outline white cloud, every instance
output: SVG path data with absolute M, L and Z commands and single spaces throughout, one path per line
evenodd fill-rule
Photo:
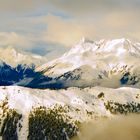
M 16 46 L 17 47 L 18 46 L 23 47 L 27 47 L 31 46 L 31 42 L 29 38 L 18 34 L 14 32 L 0 32 L 0 46 L 3 46 L 1 47 L 6 46 Z
M 94 13 L 98 14 L 106 12 L 111 12 L 117 9 L 118 11 L 122 10 L 121 11 L 129 10 L 128 9 L 132 11 L 136 9 L 138 9 L 139 11 L 140 1 L 138 0 L 48 0 L 48 3 L 57 9 L 61 10 L 65 12 L 74 16 L 81 16 L 81 17 L 85 16 L 94 15 Z
M 119 38 L 123 37 L 136 39 L 140 39 L 139 34 L 140 36 L 139 25 L 140 20 L 139 17 L 140 11 L 138 8 L 140 4 L 140 0 L 132 0 L 134 1 L 128 0 L 112 0 L 75 0 L 77 1 L 71 0 L 40 0 L 42 1 L 34 0 L 25 1 L 19 0 L 10 0 L 14 2 L 0 0 L 0 11 L 6 12 L 9 11 L 17 13 L 20 11 L 26 12 L 27 10 L 33 11 L 38 8 L 45 7 L 51 11 L 56 14 L 48 14 L 46 11 L 46 14 L 37 16 L 22 16 L 15 19 L 10 18 L 0 29 L 4 30 L 5 27 L 5 32 L 0 33 L 0 46 L 7 45 L 12 45 L 24 47 L 33 47 L 35 43 L 39 42 L 57 44 L 61 46 L 71 46 L 84 36 L 96 40 L 104 38 Z M 14 32 L 6 32 L 8 29 Z M 69 17 L 64 17 L 65 13 Z M 0 23 L 3 24 L 4 22 Z M 15 32 L 18 31 L 18 33 Z
M 70 19 L 64 19 L 60 17 L 51 15 L 50 15 L 46 17 L 47 30 L 42 34 L 43 41 L 54 43 L 57 43 L 62 44 L 66 46 L 68 46 L 72 45 L 84 36 L 90 36 L 91 32 L 95 33 L 94 28 L 95 27 L 87 24 L 87 25 L 82 24 L 78 21 Z

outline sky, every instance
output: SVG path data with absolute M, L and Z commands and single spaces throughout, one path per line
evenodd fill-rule
M 35 53 L 42 55 L 47 55 L 48 59 L 57 57 L 62 54 L 69 49 L 83 37 L 85 37 L 94 40 L 106 39 L 123 38 L 128 38 L 128 39 L 140 42 L 140 0 L 0 0 L 0 47 L 12 46 L 18 48 Z

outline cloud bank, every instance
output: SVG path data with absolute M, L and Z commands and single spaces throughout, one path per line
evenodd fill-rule
M 31 47 L 29 48 L 37 47 L 41 47 L 35 44 L 46 44 L 46 48 L 50 46 L 56 51 L 58 45 L 58 52 L 60 47 L 61 46 L 66 47 L 70 47 L 79 41 L 82 37 L 86 37 L 93 40 L 108 39 L 121 38 L 123 37 L 140 42 L 140 35 L 139 24 L 140 20 L 139 16 L 140 12 L 140 0 L 75 0 L 27 0 L 11 0 L 10 2 L 7 0 L 0 0 L 0 16 L 1 20 L 0 25 L 0 44 L 5 46 L 10 44 L 23 47 L 24 48 Z
M 0 46 L 4 47 L 5 46 L 15 46 L 28 47 L 32 44 L 31 43 L 28 38 L 27 38 L 24 36 L 17 34 L 14 32 L 0 32 Z

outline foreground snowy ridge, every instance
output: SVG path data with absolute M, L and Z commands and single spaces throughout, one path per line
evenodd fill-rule
M 139 113 L 140 111 L 140 89 L 128 88 L 111 89 L 107 88 L 98 87 L 81 89 L 79 88 L 70 88 L 66 90 L 53 90 L 45 89 L 47 90 L 30 89 L 16 86 L 13 86 L 9 87 L 1 87 L 0 90 L 1 95 L 0 96 L 1 108 L 0 115 L 3 116 L 3 108 L 1 107 L 6 106 L 5 104 L 7 104 L 9 108 L 14 109 L 20 114 L 22 114 L 19 122 L 21 127 L 17 127 L 18 136 L 19 140 L 26 140 L 28 136 L 29 126 L 28 121 L 29 123 L 29 115 L 33 108 L 40 107 L 42 106 L 51 108 L 51 107 L 57 105 L 66 106 L 70 109 L 69 110 L 66 114 L 66 115 L 70 116 L 71 120 L 76 121 L 83 123 L 82 122 L 88 121 L 94 118 L 107 116 L 105 117 L 112 117 L 116 114 L 121 113 L 119 114 L 125 113 L 123 114 L 130 113 Z M 3 101 L 5 101 L 3 105 L 2 103 Z M 5 129 L 6 132 L 8 126 Z M 3 117 L 1 117 L 1 122 L 2 120 Z M 115 111 L 115 107 L 116 105 L 116 109 Z M 2 122 L 1 125 L 3 124 Z

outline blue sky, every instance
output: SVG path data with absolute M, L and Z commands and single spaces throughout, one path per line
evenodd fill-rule
M 139 15 L 140 15 L 140 0 L 23 0 L 5 0 L 0 0 L 0 16 L 1 20 L 0 25 L 0 47 L 12 46 L 43 55 L 54 58 L 62 54 L 80 40 L 84 36 L 94 40 L 105 39 L 121 38 L 123 37 L 128 38 L 132 40 L 140 41 L 140 29 L 139 25 L 140 21 Z

